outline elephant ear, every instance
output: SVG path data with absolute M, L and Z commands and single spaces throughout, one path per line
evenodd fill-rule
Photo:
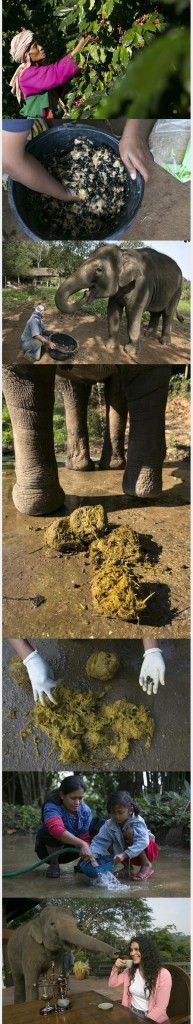
M 119 268 L 119 287 L 125 287 L 137 278 L 138 278 L 141 272 L 141 267 L 140 269 L 139 263 L 136 257 L 132 252 L 127 254 L 122 257 L 122 254 L 120 250 L 120 256 L 121 256 Z
M 41 915 L 37 916 L 39 917 L 34 917 L 30 925 L 29 931 L 29 935 L 39 944 L 43 943 L 42 927 L 41 920 Z

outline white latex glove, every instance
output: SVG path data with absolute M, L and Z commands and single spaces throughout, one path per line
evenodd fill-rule
M 33 691 L 34 701 L 35 701 L 39 698 L 42 705 L 45 705 L 43 694 L 47 695 L 52 703 L 56 704 L 51 692 L 52 688 L 58 684 L 53 679 L 53 675 L 49 665 L 39 653 L 35 649 L 23 662 L 27 670 L 31 683 Z
M 148 648 L 144 654 L 139 679 L 139 683 L 142 688 L 148 695 L 157 694 L 159 685 L 165 685 L 165 663 L 160 649 L 156 648 Z

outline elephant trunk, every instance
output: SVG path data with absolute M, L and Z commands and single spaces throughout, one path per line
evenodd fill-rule
M 89 288 L 89 284 L 87 284 L 88 270 L 86 275 L 86 268 L 82 268 L 79 272 L 72 275 L 64 282 L 60 286 L 56 293 L 55 299 L 56 305 L 60 312 L 65 313 L 73 313 L 81 308 L 89 299 L 94 297 L 95 291 L 94 285 Z M 84 288 L 86 289 L 83 296 L 73 301 L 69 301 L 71 296 Z
M 79 929 L 76 929 L 73 934 L 73 945 L 77 945 L 81 948 L 91 950 L 98 952 L 103 952 L 105 954 L 114 958 L 115 956 L 115 951 L 114 947 L 88 934 L 79 931 Z

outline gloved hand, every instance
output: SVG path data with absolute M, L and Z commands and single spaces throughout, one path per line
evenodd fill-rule
M 148 648 L 144 654 L 139 679 L 139 683 L 142 688 L 148 695 L 157 694 L 159 685 L 165 685 L 165 663 L 160 649 L 156 648 Z
M 44 693 L 48 696 L 50 701 L 55 704 L 56 702 L 51 693 L 52 688 L 58 684 L 53 679 L 52 671 L 47 663 L 37 650 L 34 650 L 23 662 L 27 670 L 31 683 L 33 691 L 34 701 L 35 701 L 39 698 L 42 705 L 45 704 L 43 695 Z

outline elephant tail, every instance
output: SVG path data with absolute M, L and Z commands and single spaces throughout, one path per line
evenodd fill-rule
M 176 310 L 176 314 L 177 318 L 181 323 L 184 322 L 184 316 L 180 313 L 178 312 L 180 311 Z

